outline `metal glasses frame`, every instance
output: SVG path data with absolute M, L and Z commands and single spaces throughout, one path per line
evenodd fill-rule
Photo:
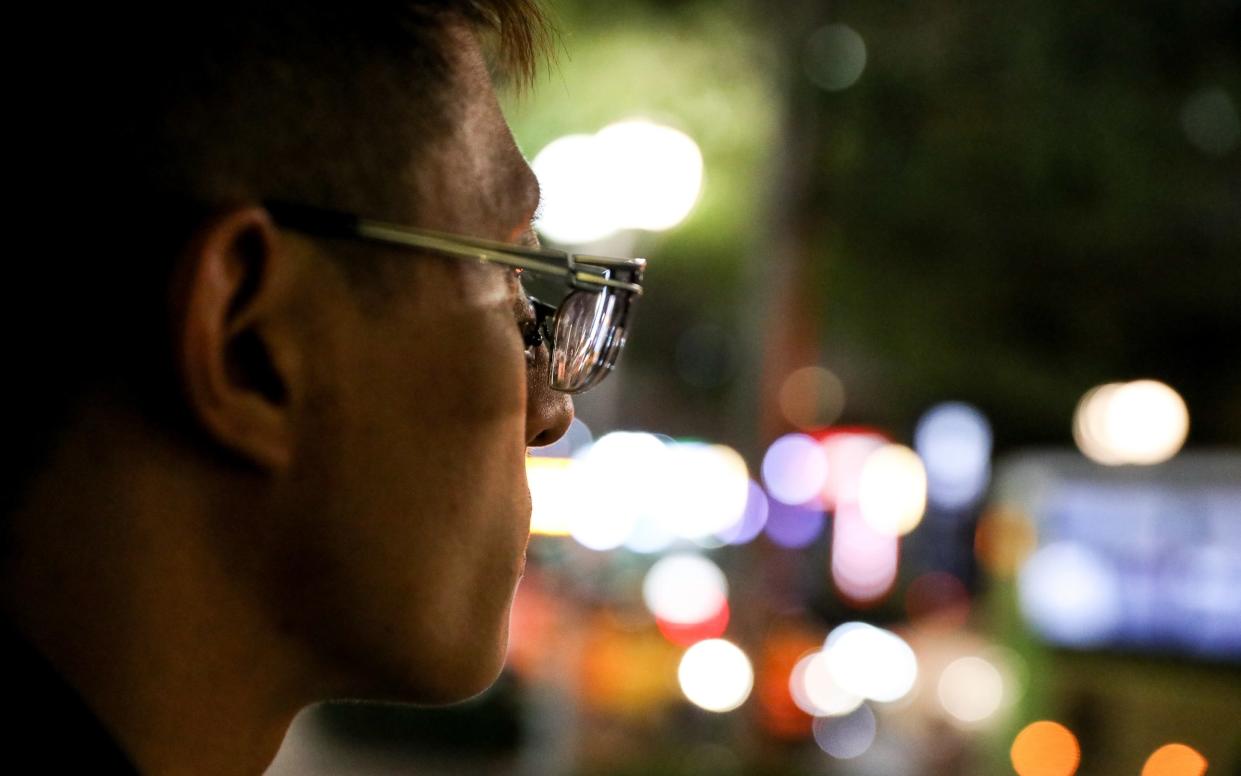
M 640 296 L 644 290 L 641 282 L 646 262 L 643 258 L 625 259 L 571 253 L 552 249 L 528 247 L 423 229 L 365 218 L 351 213 L 284 201 L 264 201 L 264 206 L 278 224 L 294 230 L 327 238 L 360 239 L 387 245 L 428 251 L 453 257 L 498 264 L 563 282 L 570 291 L 557 308 L 530 297 L 536 316 L 534 329 L 522 331 L 527 346 L 534 346 L 546 339 L 550 348 L 555 349 L 555 323 L 574 292 L 624 294 L 626 305 L 612 327 L 619 332 L 619 341 L 610 334 L 583 384 L 570 387 L 558 384 L 550 369 L 549 382 L 553 389 L 568 393 L 580 393 L 597 384 L 611 369 L 624 343 L 630 298 Z

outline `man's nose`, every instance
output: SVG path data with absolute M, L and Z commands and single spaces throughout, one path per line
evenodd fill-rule
M 527 399 L 527 447 L 545 446 L 554 443 L 566 433 L 574 417 L 574 408 L 570 395 L 551 388 L 548 378 L 548 356 L 545 348 L 539 348 L 540 352 L 529 372 Z
M 574 417 L 574 409 L 571 397 L 567 394 L 552 390 L 544 380 L 540 387 L 531 386 L 528 403 L 527 420 L 527 447 L 539 447 L 549 445 L 560 439 L 567 431 Z

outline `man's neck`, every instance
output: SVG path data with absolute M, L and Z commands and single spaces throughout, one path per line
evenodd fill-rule
M 143 773 L 259 773 L 272 761 L 292 717 L 310 698 L 304 695 L 309 660 L 296 649 L 294 641 L 272 631 L 262 603 L 248 593 L 244 560 L 231 569 L 218 562 L 219 497 L 194 480 L 201 465 L 170 444 L 160 445 L 149 438 L 133 439 L 133 429 L 104 418 L 65 445 L 32 487 L 24 507 L 12 516 L 0 592 L 5 616 L 75 689 Z M 249 519 L 240 507 L 234 519 Z

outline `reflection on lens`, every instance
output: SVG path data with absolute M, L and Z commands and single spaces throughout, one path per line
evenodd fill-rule
M 600 361 L 600 354 L 608 336 L 611 302 L 614 296 L 606 293 L 573 292 L 563 303 L 556 317 L 551 369 L 554 386 L 566 390 L 582 390 L 588 386 Z
M 552 387 L 564 391 L 578 393 L 593 387 L 605 377 L 615 363 L 626 340 L 626 322 L 633 295 L 628 291 L 607 287 L 599 289 L 575 289 L 561 303 L 551 324 L 551 344 L 550 375 Z M 614 273 L 620 282 L 640 282 L 641 267 L 619 269 L 593 265 L 588 261 L 579 261 L 577 266 L 598 268 L 602 273 L 601 278 L 610 278 Z M 587 256 L 598 261 L 612 261 Z

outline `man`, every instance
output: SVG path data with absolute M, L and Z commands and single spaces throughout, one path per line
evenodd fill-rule
M 91 772 L 254 774 L 269 764 L 298 708 L 326 698 L 358 697 L 444 703 L 477 694 L 495 679 L 504 657 L 509 603 L 522 570 L 530 507 L 524 472 L 526 448 L 558 439 L 573 417 L 569 395 L 606 375 L 622 343 L 629 300 L 639 292 L 641 263 L 588 259 L 579 263 L 529 247 L 538 188 L 498 109 L 482 40 L 497 37 L 497 59 L 528 67 L 543 34 L 542 17 L 527 0 L 347 3 L 184 3 L 154 13 L 100 5 L 57 19 L 38 9 L 14 28 L 44 42 L 32 68 L 44 77 L 22 91 L 24 202 L 18 220 L 41 241 L 10 279 L 14 302 L 4 324 L 11 363 L 9 445 L 22 459 L 11 471 L 0 581 L 6 626 L 5 680 L 20 721 L 8 733 L 8 757 L 35 757 L 31 771 L 53 772 L 84 757 Z M 527 298 L 521 282 L 537 275 L 568 294 L 557 315 Z

